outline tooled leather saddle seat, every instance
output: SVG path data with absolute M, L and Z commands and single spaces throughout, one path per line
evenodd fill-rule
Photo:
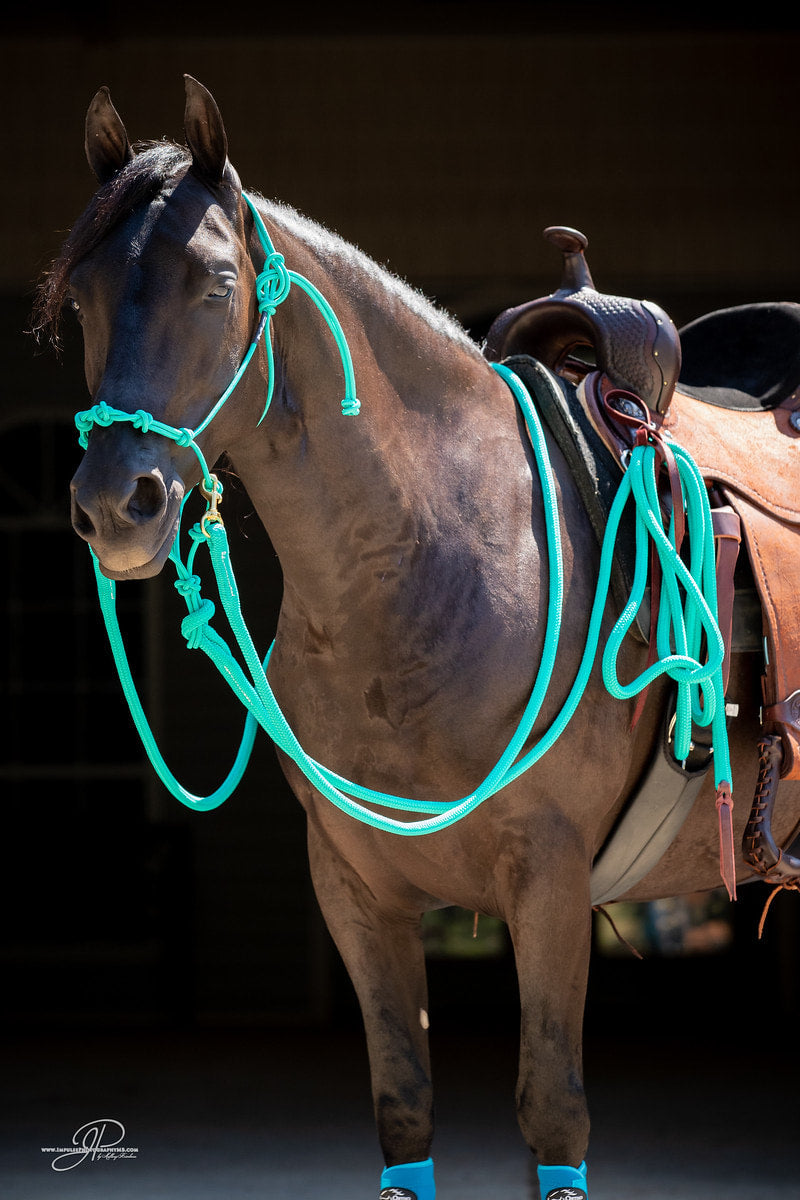
M 779 778 L 800 779 L 800 304 L 785 302 L 744 305 L 707 314 L 678 331 L 666 313 L 652 302 L 605 295 L 596 290 L 584 256 L 588 240 L 576 230 L 552 226 L 544 236 L 562 251 L 562 286 L 551 295 L 507 310 L 491 326 L 484 349 L 487 359 L 522 364 L 529 355 L 566 383 L 567 410 L 556 417 L 560 439 L 568 426 L 570 449 L 591 460 L 589 493 L 614 488 L 613 469 L 623 470 L 633 417 L 683 446 L 698 465 L 709 490 L 718 548 L 719 622 L 728 650 L 764 648 L 759 782 L 743 846 L 745 860 L 767 880 L 797 888 L 800 877 L 800 860 L 776 847 L 771 835 L 771 815 Z M 740 540 L 744 540 L 756 593 L 734 592 L 734 569 Z

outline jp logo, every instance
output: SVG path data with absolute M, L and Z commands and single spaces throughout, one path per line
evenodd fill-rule
M 111 1160 L 136 1157 L 137 1149 L 120 1145 L 125 1137 L 125 1129 L 121 1122 L 113 1119 L 101 1119 L 86 1123 L 76 1131 L 72 1138 L 73 1148 L 57 1148 L 62 1152 L 51 1162 L 52 1169 L 60 1172 L 72 1169 L 86 1161 Z
M 587 1200 L 587 1193 L 582 1189 L 570 1187 L 559 1187 L 547 1193 L 546 1200 Z

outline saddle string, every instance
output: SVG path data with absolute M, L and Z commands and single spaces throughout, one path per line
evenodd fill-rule
M 344 416 L 359 412 L 350 353 L 340 323 L 319 290 L 298 273 L 286 270 L 252 202 L 246 195 L 267 260 L 259 279 L 259 324 L 248 352 L 225 393 L 196 430 L 176 429 L 141 411 L 131 414 L 101 404 L 75 417 L 84 448 L 93 425 L 128 420 L 144 432 L 157 432 L 193 449 L 201 465 L 208 510 L 202 521 L 188 532 L 192 543 L 185 565 L 180 559 L 179 533 L 170 555 L 189 611 L 181 626 L 190 648 L 203 648 L 248 710 L 242 744 L 227 780 L 211 795 L 198 798 L 177 782 L 160 754 L 137 696 L 116 615 L 114 583 L 103 576 L 95 556 L 95 570 L 100 601 L 117 667 L 135 723 L 155 769 L 171 794 L 190 807 L 205 810 L 218 806 L 231 794 L 245 770 L 258 723 L 297 763 L 313 784 L 339 808 L 371 826 L 406 835 L 428 834 L 456 822 L 530 768 L 556 741 L 577 709 L 595 661 L 619 524 L 624 507 L 632 497 L 636 507 L 636 567 L 631 596 L 608 639 L 601 664 L 606 688 L 617 699 L 629 699 L 663 673 L 676 680 L 678 691 L 675 738 L 678 757 L 688 754 L 692 720 L 711 726 L 719 781 L 731 779 L 719 675 L 724 649 L 717 625 L 713 538 L 704 483 L 690 457 L 676 445 L 673 449 L 682 490 L 691 493 L 688 509 L 692 549 L 690 567 L 684 565 L 676 549 L 675 514 L 666 534 L 659 511 L 654 448 L 649 442 L 635 446 L 613 505 L 602 549 L 600 571 L 582 662 L 562 710 L 537 744 L 520 758 L 547 693 L 560 638 L 563 583 L 558 505 L 542 425 L 526 388 L 512 371 L 501 364 L 491 364 L 511 389 L 523 413 L 536 458 L 546 517 L 550 588 L 544 650 L 528 705 L 503 754 L 478 788 L 456 803 L 420 801 L 378 792 L 342 778 L 305 754 L 285 719 L 266 677 L 274 641 L 262 663 L 242 616 L 224 525 L 217 508 L 223 487 L 210 472 L 195 438 L 215 417 L 240 380 L 277 305 L 287 296 L 286 279 L 299 284 L 317 306 L 336 340 L 345 373 Z M 656 622 L 659 658 L 629 685 L 619 682 L 616 665 L 621 645 L 644 597 L 650 540 L 658 557 L 666 598 Z M 215 606 L 200 596 L 200 581 L 192 567 L 200 544 L 208 548 L 226 615 L 250 676 L 246 676 L 223 639 L 209 625 Z M 421 819 L 401 822 L 364 807 L 361 801 L 411 814 L 427 814 Z M 680 601 L 678 580 L 687 598 L 686 613 Z M 703 636 L 707 646 L 704 663 L 699 656 Z M 261 421 L 270 406 L 271 386 Z
M 768 914 L 775 898 L 781 893 L 788 890 L 800 892 L 800 880 L 796 879 L 785 879 L 775 885 L 767 898 L 759 921 L 758 930 L 758 940 L 762 940 Z
M 610 913 L 605 905 L 594 905 L 592 911 L 602 915 L 609 924 L 613 932 L 620 944 L 627 948 L 637 960 L 644 961 L 643 956 L 639 950 L 622 934 Z

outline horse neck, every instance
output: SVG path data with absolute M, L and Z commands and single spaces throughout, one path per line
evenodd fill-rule
M 343 370 L 334 339 L 308 297 L 295 285 L 274 317 L 275 393 L 271 410 L 258 430 L 248 428 L 229 453 L 271 538 L 281 562 L 287 591 L 323 624 L 363 582 L 364 576 L 397 569 L 412 551 L 426 518 L 447 526 L 456 488 L 464 485 L 447 454 L 469 424 L 484 422 L 491 393 L 505 388 L 473 345 L 353 251 L 337 242 L 313 244 L 280 218 L 270 221 L 270 233 L 288 268 L 304 275 L 323 293 L 337 314 L 351 351 L 361 410 L 359 416 L 342 416 Z

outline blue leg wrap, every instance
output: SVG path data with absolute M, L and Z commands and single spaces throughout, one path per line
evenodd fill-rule
M 426 1161 L 401 1164 L 385 1168 L 381 1177 L 381 1189 L 394 1187 L 407 1189 L 415 1194 L 418 1200 L 435 1200 L 435 1191 L 433 1159 L 429 1157 Z
M 541 1200 L 584 1200 L 588 1197 L 587 1180 L 587 1169 L 585 1161 L 579 1168 L 568 1166 L 538 1166 L 538 1172 Z

